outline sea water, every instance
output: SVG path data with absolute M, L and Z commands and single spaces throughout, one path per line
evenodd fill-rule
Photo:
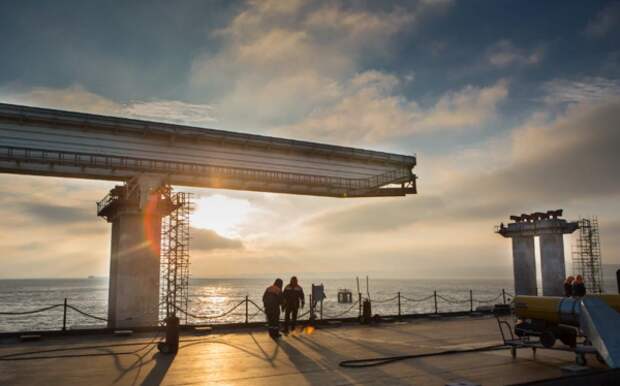
M 372 279 L 367 290 L 363 280 L 360 290 L 363 297 L 371 297 L 373 314 L 394 315 L 398 314 L 398 293 L 400 292 L 401 314 L 428 313 L 435 311 L 435 291 L 437 294 L 437 307 L 439 312 L 466 311 L 481 305 L 490 305 L 503 302 L 502 290 L 504 289 L 509 302 L 513 291 L 513 284 L 511 279 L 469 279 L 465 280 L 445 279 Z M 89 314 L 104 318 L 107 314 L 108 278 L 90 278 L 86 279 L 18 279 L 0 280 L 0 312 L 11 312 L 28 311 L 63 303 L 65 298 L 69 304 Z M 227 314 L 230 309 L 244 301 L 246 297 L 262 308 L 262 295 L 266 287 L 272 283 L 272 279 L 209 279 L 193 278 L 190 283 L 189 289 L 188 310 L 194 317 L 181 315 L 181 321 L 196 324 L 244 322 L 246 315 L 245 303 Z M 323 318 L 340 317 L 356 317 L 360 308 L 355 304 L 339 304 L 337 300 L 338 289 L 349 288 L 353 293 L 353 302 L 358 301 L 358 292 L 355 278 L 341 279 L 305 279 L 301 275 L 299 279 L 307 297 L 311 292 L 311 284 L 324 284 L 326 298 L 322 306 Z M 0 315 L 0 331 L 58 330 L 62 327 L 63 307 L 57 307 L 46 312 L 24 315 Z M 105 322 L 89 318 L 68 308 L 67 328 L 103 327 Z M 251 303 L 248 306 L 248 320 L 253 321 L 264 321 L 264 314 Z M 606 291 L 615 292 L 615 282 L 606 280 Z M 474 303 L 470 302 L 470 291 Z M 302 313 L 308 309 L 308 300 L 306 306 Z M 319 306 L 316 314 L 320 314 Z

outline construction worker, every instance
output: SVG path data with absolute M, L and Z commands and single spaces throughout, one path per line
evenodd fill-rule
M 290 284 L 285 287 L 284 292 L 284 310 L 285 314 L 284 329 L 284 333 L 288 335 L 289 327 L 289 322 L 292 331 L 294 331 L 297 319 L 298 311 L 300 307 L 303 308 L 305 304 L 305 296 L 302 287 L 298 285 L 298 280 L 294 275 L 290 280 Z
M 571 297 L 573 293 L 573 283 L 575 279 L 573 276 L 568 276 L 565 281 L 564 284 L 564 291 L 565 297 Z
M 281 336 L 279 332 L 279 326 L 280 308 L 283 304 L 282 289 L 283 283 L 282 279 L 279 278 L 274 281 L 274 284 L 268 287 L 265 291 L 263 297 L 263 303 L 268 325 L 269 334 L 274 340 Z
M 586 294 L 586 288 L 584 283 L 583 278 L 581 275 L 577 275 L 573 283 L 572 288 L 572 296 L 577 297 L 584 297 Z

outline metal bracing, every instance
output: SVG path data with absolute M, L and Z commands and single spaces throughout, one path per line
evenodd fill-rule
M 416 193 L 415 157 L 353 148 L 216 130 L 30 107 L 0 104 L 0 172 L 119 181 L 127 181 L 144 174 L 154 175 L 171 185 L 338 197 L 399 196 Z
M 577 241 L 573 251 L 573 271 L 575 275 L 582 275 L 588 293 L 603 293 L 602 270 L 602 261 L 600 241 L 598 221 L 596 217 L 591 218 L 583 218 L 579 220 L 579 233 Z
M 171 187 L 167 186 L 163 188 L 163 195 L 169 197 L 173 208 L 169 215 L 162 219 L 161 248 L 160 265 L 161 263 L 160 284 L 160 320 L 162 321 L 169 316 L 179 316 L 187 318 L 189 278 L 189 267 L 190 227 L 189 218 L 192 208 L 190 193 L 182 192 L 173 193 Z
M 223 185 L 230 189 L 263 191 L 267 190 L 275 192 L 350 197 L 377 196 L 396 196 L 415 193 L 415 179 L 407 169 L 391 170 L 385 173 L 367 178 L 348 178 L 312 175 L 307 174 L 216 166 L 183 162 L 166 161 L 119 156 L 106 156 L 58 151 L 52 151 L 0 146 L 0 162 L 7 161 L 15 163 L 15 167 L 28 167 L 30 174 L 54 175 L 71 177 L 118 180 L 147 173 L 166 176 L 167 183 L 178 185 L 204 187 L 218 187 Z M 383 187 L 391 184 L 404 184 L 400 187 Z

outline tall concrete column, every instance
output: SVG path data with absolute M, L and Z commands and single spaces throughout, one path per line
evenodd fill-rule
M 548 234 L 541 234 L 540 239 L 541 269 L 543 288 L 543 296 L 563 296 L 564 292 L 563 285 L 566 275 L 564 254 L 563 241 L 563 233 L 550 233 Z
M 109 196 L 100 203 L 98 210 L 99 214 L 112 224 L 108 312 L 108 328 L 126 328 L 142 326 L 154 326 L 158 324 L 159 312 L 160 241 L 161 235 L 161 218 L 169 213 L 169 205 L 156 188 L 138 181 L 131 185 L 119 186 L 112 189 Z
M 513 263 L 513 267 L 515 291 L 515 295 L 537 295 L 536 270 L 534 236 L 515 236 L 512 237 Z
M 560 209 L 543 212 L 536 212 L 529 214 L 513 215 L 509 217 L 513 222 L 506 225 L 502 222 L 496 231 L 500 236 L 513 238 L 513 251 L 515 286 L 515 293 L 522 295 L 537 295 L 535 258 L 534 251 L 534 237 L 540 235 L 541 261 L 543 296 L 563 296 L 563 283 L 565 279 L 565 268 L 563 242 L 563 234 L 569 234 L 578 229 L 578 222 L 568 222 L 561 218 L 563 211 Z

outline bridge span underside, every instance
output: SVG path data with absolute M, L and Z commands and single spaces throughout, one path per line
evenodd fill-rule
M 301 141 L 146 121 L 5 104 L 0 104 L 0 173 L 8 173 L 120 181 L 125 185 L 117 186 L 97 205 L 97 214 L 107 220 L 112 226 L 108 327 L 121 328 L 158 324 L 158 314 L 161 220 L 172 211 L 161 191 L 171 185 L 336 197 L 366 197 L 399 196 L 416 193 L 415 157 Z
M 293 140 L 153 122 L 4 104 L 0 104 L 0 172 L 122 181 L 126 181 L 138 175 L 153 174 L 164 177 L 166 183 L 172 185 L 339 197 L 395 196 L 416 193 L 413 168 L 416 164 L 415 157 Z

